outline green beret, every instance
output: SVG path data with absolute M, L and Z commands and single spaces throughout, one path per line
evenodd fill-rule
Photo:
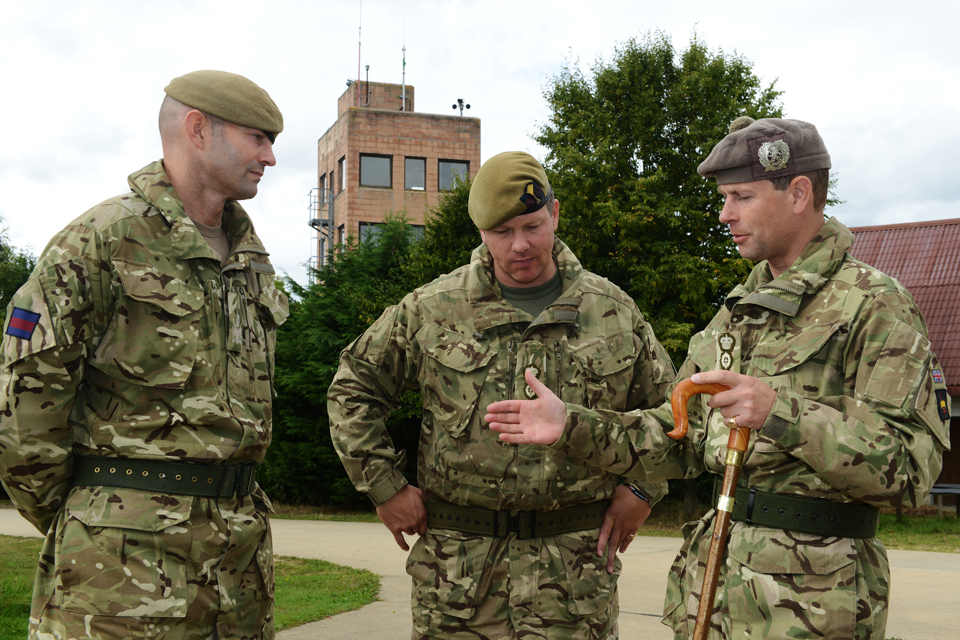
M 481 166 L 471 186 L 468 205 L 469 215 L 479 229 L 486 230 L 495 228 L 517 216 L 538 211 L 547 203 L 550 193 L 550 188 L 545 171 L 538 161 L 526 152 L 513 151 L 501 153 L 491 158 Z
M 170 97 L 188 106 L 231 123 L 245 127 L 261 130 L 269 136 L 272 143 L 283 128 L 283 118 L 279 109 L 266 91 L 245 77 L 227 72 L 211 70 L 200 70 L 173 79 L 164 90 Z
M 730 127 L 731 132 L 717 144 L 704 162 L 699 165 L 698 173 L 706 178 L 715 177 L 718 184 L 741 183 L 787 176 L 831 167 L 830 156 L 814 125 L 798 120 L 769 118 L 750 122 L 738 117 Z

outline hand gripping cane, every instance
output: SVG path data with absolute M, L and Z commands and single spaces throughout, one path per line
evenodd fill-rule
M 716 509 L 716 514 L 706 570 L 697 614 L 693 640 L 706 640 L 713 612 L 719 571 L 723 557 L 730 520 L 733 507 L 737 481 L 749 440 L 750 429 L 746 427 L 737 427 L 735 418 L 730 418 L 728 425 L 731 430 L 725 460 L 725 471 L 721 492 Z M 684 438 L 689 426 L 687 404 L 690 396 L 698 394 L 713 394 L 730 389 L 724 384 L 697 384 L 688 379 L 679 382 L 672 393 L 671 402 L 675 423 L 675 429 L 666 435 L 678 440 Z

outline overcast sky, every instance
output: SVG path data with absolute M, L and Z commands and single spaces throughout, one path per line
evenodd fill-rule
M 681 50 L 695 32 L 711 50 L 745 56 L 765 84 L 777 80 L 787 116 L 813 122 L 824 137 L 839 178 L 838 196 L 847 202 L 831 212 L 851 227 L 960 217 L 960 190 L 950 175 L 960 148 L 960 59 L 955 39 L 960 3 L 947 0 L 910 2 L 817 0 L 792 5 L 764 2 L 571 0 L 407 0 L 350 0 L 249 2 L 245 0 L 168 0 L 164 2 L 0 0 L 0 116 L 6 126 L 0 151 L 0 217 L 12 244 L 39 253 L 54 232 L 99 201 L 127 190 L 126 176 L 161 156 L 156 120 L 165 85 L 174 77 L 196 69 L 222 69 L 247 76 L 267 90 L 282 109 L 286 127 L 276 143 L 277 167 L 267 169 L 256 200 L 244 202 L 277 267 L 302 283 L 313 245 L 307 221 L 308 190 L 316 186 L 316 140 L 336 121 L 336 101 L 360 66 L 369 64 L 371 81 L 401 83 L 402 47 L 406 45 L 406 82 L 416 87 L 416 110 L 450 115 L 457 97 L 471 104 L 468 114 L 481 119 L 483 161 L 504 150 L 524 149 L 541 158 L 545 154 L 530 137 L 548 118 L 542 87 L 568 63 L 587 69 L 599 56 L 608 60 L 617 44 L 657 29 L 669 34 Z

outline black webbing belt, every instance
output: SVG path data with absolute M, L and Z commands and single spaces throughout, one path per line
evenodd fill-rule
M 154 492 L 217 498 L 249 495 L 256 486 L 255 474 L 257 464 L 250 462 L 233 465 L 212 465 L 156 460 L 93 457 L 74 457 L 73 486 L 106 486 L 132 488 Z
M 516 532 L 519 539 L 524 539 L 568 533 L 596 528 L 601 526 L 605 512 L 610 503 L 608 499 L 587 504 L 551 511 L 498 511 L 479 508 L 464 507 L 447 503 L 433 502 L 426 502 L 428 527 L 446 529 L 475 534 L 499 537 L 506 537 L 512 532 Z
M 824 499 L 760 491 L 738 486 L 731 519 L 749 524 L 829 537 L 867 538 L 876 536 L 880 509 L 867 505 L 854 503 L 839 503 Z

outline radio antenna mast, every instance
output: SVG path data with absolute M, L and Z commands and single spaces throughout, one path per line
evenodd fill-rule
M 357 85 L 357 103 L 358 109 L 361 105 L 361 92 L 360 81 L 361 53 L 362 29 L 362 0 L 360 0 L 360 14 L 358 20 L 358 62 Z

